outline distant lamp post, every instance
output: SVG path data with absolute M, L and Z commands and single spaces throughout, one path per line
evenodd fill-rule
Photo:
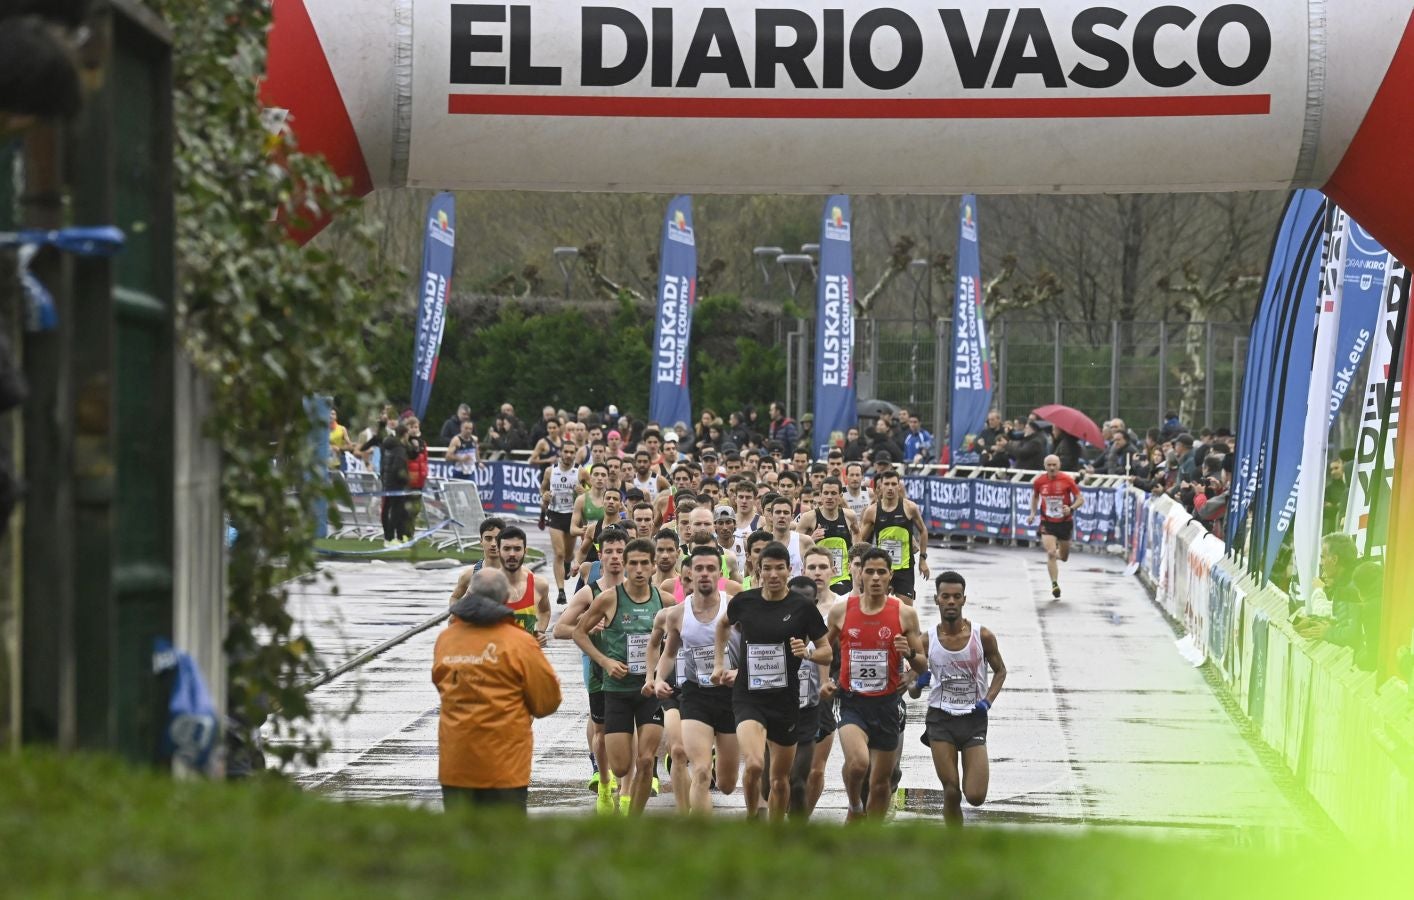
M 565 246 L 563 247 L 555 247 L 552 252 L 556 262 L 564 278 L 564 294 L 566 300 L 570 299 L 573 277 L 579 258 L 579 248 Z
M 756 246 L 752 251 L 763 280 L 763 287 L 770 288 L 770 264 L 783 254 L 783 249 L 775 246 Z
M 776 262 L 786 273 L 790 285 L 792 297 L 796 296 L 800 287 L 808 280 L 813 280 L 816 275 L 816 262 L 814 257 L 806 254 L 781 254 L 776 257 Z
M 820 250 L 820 245 L 817 243 L 806 243 L 801 245 L 800 252 L 818 258 Z

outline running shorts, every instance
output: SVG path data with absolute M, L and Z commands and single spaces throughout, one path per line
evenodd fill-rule
M 888 752 L 899 748 L 901 728 L 899 702 L 895 694 L 874 697 L 845 692 L 840 693 L 839 726 L 853 725 L 861 729 L 867 737 L 869 749 Z
M 940 709 L 929 707 L 925 720 L 926 734 L 929 741 L 950 744 L 960 750 L 975 746 L 985 746 L 988 720 L 987 711 L 978 709 L 964 715 L 952 715 Z
M 663 724 L 663 711 L 660 701 L 655 697 L 647 697 L 635 691 L 604 691 L 604 725 L 606 734 L 631 734 L 639 727 Z

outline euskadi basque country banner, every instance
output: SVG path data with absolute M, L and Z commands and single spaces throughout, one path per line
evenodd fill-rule
M 419 283 L 419 302 L 414 350 L 414 364 L 411 392 L 411 407 L 419 419 L 425 415 L 437 369 L 452 278 L 455 244 L 455 206 L 452 194 L 444 192 L 436 195 L 429 205 L 424 238 L 424 246 Z
M 962 455 L 969 439 L 983 428 L 992 398 L 992 379 L 985 324 L 978 238 L 977 197 L 968 193 L 961 200 L 957 257 L 957 277 L 955 294 L 950 361 L 950 427 L 952 460 L 958 465 L 977 462 L 974 453 L 968 459 Z
M 654 335 L 649 417 L 666 428 L 693 421 L 689 387 L 690 343 L 692 317 L 695 304 L 697 260 L 691 198 L 681 194 L 672 199 L 665 216 L 660 245 L 659 277 Z
M 823 457 L 833 432 L 844 433 L 857 422 L 854 357 L 854 277 L 852 261 L 851 206 L 848 196 L 834 195 L 826 201 L 822 218 L 817 289 L 814 396 L 814 433 L 817 439 L 814 451 L 817 457 Z
M 1032 490 L 1029 484 L 943 477 L 904 476 L 905 497 L 918 504 L 932 535 L 958 534 L 997 538 L 1037 539 L 1037 527 L 1028 522 Z M 434 479 L 462 479 L 476 482 L 486 514 L 506 514 L 533 517 L 540 515 L 539 472 L 527 463 L 504 461 L 480 462 L 471 473 L 458 473 L 451 462 L 433 460 L 429 462 L 429 476 Z M 1120 540 L 1123 492 L 1122 488 L 1082 488 L 1086 502 L 1075 515 L 1075 542 L 1102 546 Z

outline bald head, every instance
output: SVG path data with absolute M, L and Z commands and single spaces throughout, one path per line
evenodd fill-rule
M 1052 454 L 1045 457 L 1044 462 L 1045 469 L 1048 473 L 1055 474 L 1059 472 L 1061 467 L 1061 462 L 1059 456 Z
M 483 568 L 473 574 L 469 591 L 495 603 L 506 604 L 510 595 L 510 585 L 506 576 L 500 569 L 493 569 Z

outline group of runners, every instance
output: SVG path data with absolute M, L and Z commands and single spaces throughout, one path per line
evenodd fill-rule
M 480 527 L 485 564 L 506 570 L 517 620 L 540 641 L 573 640 L 581 652 L 590 713 L 585 729 L 599 811 L 640 813 L 659 786 L 659 761 L 665 759 L 676 808 L 705 815 L 713 810 L 712 789 L 731 795 L 740 783 L 748 817 L 810 816 L 822 792 L 829 758 L 838 743 L 850 819 L 885 815 L 898 788 L 906 696 L 928 696 L 923 735 L 943 790 L 945 819 L 960 824 L 963 800 L 980 806 L 988 788 L 987 721 L 1007 674 L 994 634 L 965 618 L 966 579 L 953 570 L 932 578 L 939 623 L 924 633 L 915 607 L 915 571 L 929 580 L 926 524 L 892 467 L 869 473 L 832 455 L 823 462 L 705 454 L 699 462 L 641 452 L 621 459 L 599 443 L 585 451 L 564 439 L 542 477 L 543 525 L 552 529 L 554 591 L 564 608 L 551 629 L 550 585 L 525 568 L 526 533 L 520 527 L 489 517 Z M 1069 556 L 1069 520 L 1084 498 L 1053 456 L 1034 486 L 1032 515 L 1039 515 L 1054 599 L 1060 598 L 1056 564 Z M 452 597 L 464 594 L 473 569 L 466 571 Z

